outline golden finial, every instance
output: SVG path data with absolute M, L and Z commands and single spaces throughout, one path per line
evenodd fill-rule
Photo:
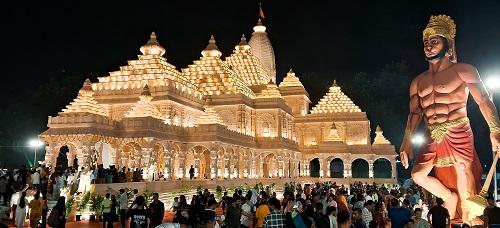
M 247 40 L 246 42 L 246 38 L 244 34 L 243 33 L 239 44 L 237 45 L 243 46 L 244 45 L 248 45 Z
M 206 48 L 202 51 L 202 55 L 205 57 L 206 57 L 212 56 L 219 57 L 223 54 L 218 50 L 215 39 L 213 35 L 211 35 L 209 42 Z
M 294 73 L 293 69 L 291 68 L 290 68 L 288 73 L 290 73 L 290 74 Z
M 165 54 L 165 50 L 158 42 L 156 38 L 157 38 L 155 32 L 153 32 L 150 34 L 150 38 L 148 42 L 144 45 L 140 47 L 140 51 L 144 54 L 142 55 L 158 55 L 162 56 Z

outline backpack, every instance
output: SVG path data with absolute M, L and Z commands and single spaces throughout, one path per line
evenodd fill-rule
M 53 208 L 51 211 L 51 212 L 47 219 L 47 224 L 51 227 L 55 227 L 57 226 L 59 221 L 58 216 L 58 212 L 56 208 Z

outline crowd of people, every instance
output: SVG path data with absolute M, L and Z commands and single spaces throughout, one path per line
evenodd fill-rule
M 329 183 L 303 184 L 287 183 L 281 197 L 269 185 L 259 191 L 259 187 L 245 191 L 237 189 L 230 197 L 226 191 L 219 200 L 207 189 L 192 196 L 189 204 L 186 195 L 175 197 L 171 208 L 165 208 L 164 203 L 160 201 L 158 193 L 153 193 L 151 202 L 136 190 L 130 195 L 122 188 L 117 196 L 107 193 L 99 209 L 102 214 L 103 228 L 110 228 L 117 222 L 122 227 L 140 228 L 153 227 L 163 224 L 165 212 L 170 210 L 175 213 L 172 224 L 177 224 L 181 227 L 273 228 L 287 227 L 296 228 L 383 228 L 387 227 L 400 228 L 408 228 L 449 227 L 451 222 L 448 211 L 443 205 L 443 200 L 432 196 L 416 186 L 404 189 L 397 186 L 372 185 L 358 183 L 346 186 Z M 64 227 L 66 223 L 66 211 L 65 198 L 60 189 L 67 187 L 70 195 L 82 193 L 88 190 L 91 182 L 104 183 L 106 178 L 111 175 L 111 182 L 140 180 L 140 170 L 133 171 L 131 175 L 125 168 L 120 171 L 114 168 L 104 169 L 101 164 L 95 168 L 71 167 L 65 168 L 57 167 L 53 170 L 42 165 L 34 169 L 23 168 L 12 171 L 0 170 L 0 193 L 3 205 L 10 208 L 10 218 L 17 227 L 23 227 L 27 218 L 31 227 Z M 489 206 L 484 210 L 483 220 L 487 225 L 500 224 L 500 208 L 496 207 L 494 199 L 488 198 Z M 49 211 L 48 200 L 58 201 Z M 25 217 L 29 209 L 29 218 Z

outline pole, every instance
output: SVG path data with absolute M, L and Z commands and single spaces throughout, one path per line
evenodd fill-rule
M 36 158 L 37 154 L 37 147 L 35 147 L 34 152 L 34 161 L 33 166 L 36 170 L 36 166 L 37 156 Z
M 497 188 L 498 190 L 497 181 L 497 167 L 495 163 L 494 172 L 494 192 L 493 190 L 494 196 L 493 196 L 495 201 L 495 205 L 498 199 Z M 493 157 L 495 160 L 496 154 L 498 152 L 500 152 L 500 151 L 491 151 L 493 152 Z M 491 99 L 493 102 L 493 93 L 491 93 Z
M 493 166 L 494 172 L 494 181 L 493 185 L 494 187 L 493 194 L 495 195 L 493 195 L 495 202 L 495 204 L 498 199 L 497 188 L 498 190 L 497 181 L 497 170 L 496 163 L 494 168 Z M 493 151 L 493 157 L 494 159 L 496 155 L 496 151 Z

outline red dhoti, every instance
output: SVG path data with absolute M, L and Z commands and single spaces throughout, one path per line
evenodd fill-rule
M 475 192 L 470 192 L 471 196 L 479 193 L 481 186 L 481 182 L 482 168 L 474 147 L 473 133 L 468 120 L 466 117 L 461 119 L 444 123 L 429 126 L 429 144 L 422 148 L 421 152 L 417 159 L 417 164 L 425 165 L 429 163 L 433 163 L 436 178 L 445 186 L 452 191 L 458 193 L 457 178 L 454 164 L 462 162 L 466 162 L 471 164 L 472 172 L 474 179 L 469 181 L 475 181 Z M 457 207 L 457 215 L 461 215 L 460 202 Z

